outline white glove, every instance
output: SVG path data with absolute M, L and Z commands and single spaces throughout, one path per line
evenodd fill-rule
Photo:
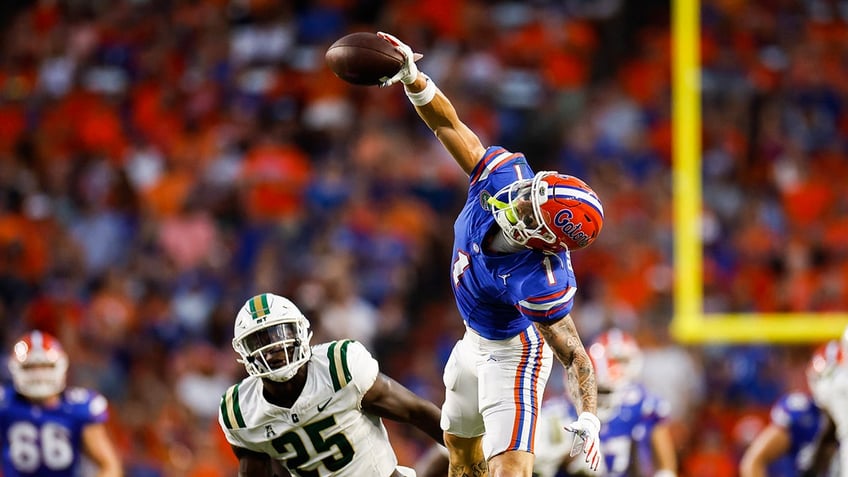
M 601 424 L 599 420 L 594 414 L 587 412 L 582 412 L 576 421 L 565 427 L 566 430 L 575 434 L 570 454 L 571 458 L 581 453 L 585 453 L 585 461 L 591 470 L 596 471 L 598 468 L 602 459 L 600 452 L 599 433 Z
M 393 76 L 380 78 L 380 87 L 387 87 L 400 82 L 404 84 L 411 84 L 418 76 L 419 71 L 415 62 L 423 56 L 418 53 L 414 53 L 410 47 L 391 34 L 381 32 L 377 32 L 378 36 L 392 45 L 404 58 L 404 63 L 398 72 Z

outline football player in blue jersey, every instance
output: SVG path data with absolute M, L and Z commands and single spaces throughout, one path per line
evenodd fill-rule
M 642 369 L 642 353 L 634 337 L 625 331 L 614 328 L 599 334 L 587 348 L 595 370 L 598 390 L 598 414 L 603 424 L 600 433 L 601 450 L 604 454 L 606 471 L 603 475 L 614 477 L 629 475 L 652 475 L 656 477 L 672 477 L 676 476 L 677 462 L 676 453 L 667 421 L 671 410 L 667 401 L 647 391 L 639 382 Z M 573 464 L 568 467 L 574 471 L 579 470 L 579 466 Z
M 7 477 L 37 476 L 42 477 L 75 477 L 79 475 L 84 456 L 98 469 L 97 477 L 113 477 L 122 475 L 121 462 L 104 424 L 108 416 L 108 401 L 97 392 L 82 388 L 66 388 L 66 379 L 69 363 L 68 357 L 57 339 L 44 332 L 32 331 L 19 339 L 14 345 L 8 364 L 13 383 L 0 388 L 0 443 L 2 447 L 2 476 Z
M 381 87 L 401 83 L 416 112 L 469 177 L 468 198 L 454 225 L 454 245 L 450 272 L 456 302 L 467 329 L 463 337 L 455 346 L 442 373 L 446 391 L 442 412 L 442 427 L 450 456 L 449 476 L 480 475 L 519 476 L 530 475 L 534 459 L 534 441 L 540 404 L 555 354 L 576 385 L 579 417 L 567 428 L 577 436 L 573 453 L 580 454 L 594 468 L 602 461 L 597 440 L 600 424 L 596 414 L 596 385 L 592 366 L 570 314 L 577 288 L 569 252 L 587 246 L 596 239 L 605 219 L 600 199 L 581 179 L 548 171 L 535 173 L 522 153 L 514 153 L 498 146 L 484 147 L 479 137 L 460 120 L 453 105 L 428 76 L 418 71 L 412 49 L 393 36 L 379 32 L 405 59 L 399 72 L 381 83 Z
M 535 445 L 536 457 L 533 470 L 534 477 L 555 477 L 593 475 L 617 477 L 632 475 L 650 475 L 656 477 L 675 477 L 677 467 L 677 458 L 667 421 L 670 410 L 669 403 L 645 390 L 638 380 L 641 370 L 641 352 L 634 338 L 621 330 L 613 329 L 600 334 L 587 348 L 594 365 L 598 388 L 598 414 L 602 424 L 599 436 L 600 447 L 604 460 L 597 470 L 589 469 L 584 459 L 577 459 L 569 454 L 575 437 L 562 427 L 578 416 L 573 402 L 564 397 L 555 397 L 546 400 L 542 405 Z M 448 468 L 447 455 L 435 447 L 418 463 L 419 477 L 434 477 L 445 474 Z
M 829 341 L 815 350 L 806 371 L 807 383 L 811 391 L 794 391 L 783 396 L 772 406 L 769 424 L 758 434 L 745 451 L 740 463 L 740 477 L 762 477 L 767 476 L 784 477 L 830 475 L 831 465 L 836 452 L 836 439 L 833 424 L 817 403 L 814 396 L 823 393 L 821 387 L 827 384 L 829 376 L 843 361 L 842 352 L 837 341 Z

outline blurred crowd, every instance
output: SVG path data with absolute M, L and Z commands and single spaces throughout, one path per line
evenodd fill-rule
M 110 424 L 130 477 L 167 476 L 214 477 L 234 475 L 234 462 L 216 423 L 220 394 L 244 372 L 230 346 L 234 314 L 248 297 L 266 290 L 291 297 L 311 320 L 317 342 L 343 337 L 361 340 L 379 359 L 384 372 L 440 405 L 442 365 L 463 327 L 452 301 L 448 275 L 453 218 L 465 197 L 467 180 L 399 92 L 345 84 L 326 68 L 323 54 L 331 42 L 351 31 L 391 31 L 425 55 L 419 64 L 453 100 L 464 120 L 487 142 L 525 153 L 535 170 L 554 169 L 584 178 L 605 202 L 606 226 L 597 242 L 572 256 L 580 288 L 573 317 L 586 340 L 613 325 L 635 333 L 644 349 L 646 386 L 672 401 L 682 476 L 732 475 L 745 446 L 766 422 L 768 409 L 779 393 L 800 385 L 811 348 L 764 345 L 683 347 L 668 337 L 672 287 L 670 31 L 667 1 L 314 0 L 39 0 L 4 6 L 0 60 L 0 339 L 7 345 L 22 331 L 37 327 L 58 336 L 71 356 L 71 382 L 101 390 L 113 405 Z M 702 7 L 705 306 L 710 313 L 848 310 L 848 64 L 848 2 L 842 0 L 703 0 Z M 423 435 L 388 424 L 402 464 L 411 465 L 427 445 Z M 561 383 L 551 382 L 547 393 L 563 392 Z

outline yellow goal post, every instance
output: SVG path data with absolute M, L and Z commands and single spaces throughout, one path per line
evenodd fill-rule
M 703 309 L 703 251 L 701 231 L 702 192 L 701 163 L 700 4 L 700 0 L 672 0 L 672 76 L 673 170 L 674 260 L 675 272 L 674 295 L 674 315 L 671 322 L 671 333 L 677 340 L 686 343 L 815 343 L 838 337 L 848 324 L 848 313 L 793 313 L 759 314 L 754 313 L 706 314 Z

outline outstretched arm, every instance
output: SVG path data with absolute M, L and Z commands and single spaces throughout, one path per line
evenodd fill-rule
M 363 395 L 362 406 L 363 410 L 371 414 L 396 421 L 411 424 L 427 434 L 438 443 L 444 445 L 444 439 L 440 424 L 441 413 L 439 408 L 431 402 L 419 397 L 399 383 L 380 372 L 376 380 L 370 389 Z
M 406 59 L 405 65 L 398 74 L 384 82 L 385 87 L 399 82 L 404 84 L 405 91 L 420 117 L 432 131 L 464 171 L 469 174 L 485 152 L 485 148 L 476 134 L 460 120 L 452 103 L 435 85 L 428 77 L 418 71 L 411 48 L 392 35 L 380 32 L 379 36 L 393 45 Z
M 485 149 L 477 135 L 460 120 L 452 103 L 437 87 L 433 100 L 423 106 L 415 106 L 417 113 L 432 131 L 464 171 L 469 175 L 476 164 L 483 156 Z M 404 88 L 409 92 L 414 93 L 423 91 L 431 80 L 419 72 L 415 81 Z

